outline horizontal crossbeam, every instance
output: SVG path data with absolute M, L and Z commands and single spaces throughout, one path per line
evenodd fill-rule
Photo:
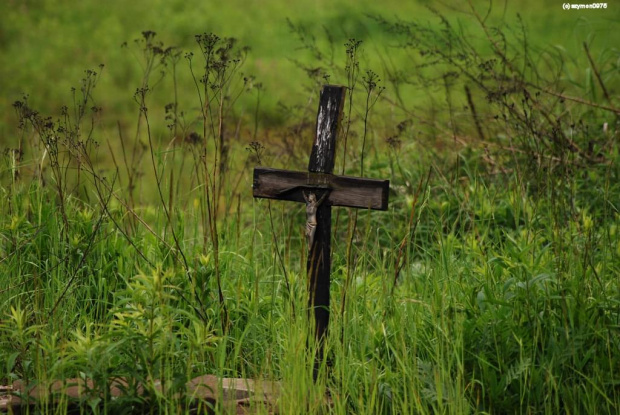
M 258 167 L 254 169 L 253 188 L 254 197 L 293 201 L 305 203 L 303 192 L 315 190 L 329 189 L 330 193 L 324 203 L 333 206 L 340 206 L 378 210 L 387 210 L 389 193 L 389 180 L 383 180 L 325 174 Z

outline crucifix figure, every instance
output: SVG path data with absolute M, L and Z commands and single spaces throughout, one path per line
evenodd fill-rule
M 316 216 L 318 207 L 324 200 L 328 193 L 329 192 L 325 192 L 317 202 L 316 195 L 311 192 L 308 196 L 304 190 L 302 193 L 306 202 L 306 211 L 307 215 L 306 230 L 306 234 L 308 250 L 310 250 L 312 246 L 316 229 L 317 224 L 317 220 Z
M 315 322 L 315 339 L 319 342 L 314 368 L 315 380 L 323 357 L 323 343 L 326 336 L 329 320 L 331 217 L 331 206 L 341 206 L 366 209 L 387 210 L 388 202 L 389 181 L 354 177 L 333 175 L 338 126 L 343 110 L 346 87 L 327 85 L 322 88 L 317 116 L 316 137 L 313 145 L 307 172 L 303 172 L 259 167 L 254 169 L 253 197 L 293 201 L 306 204 L 307 221 L 306 226 L 306 235 L 308 242 L 308 250 L 307 270 L 309 282 L 309 306 Z M 322 196 L 317 200 L 317 193 Z

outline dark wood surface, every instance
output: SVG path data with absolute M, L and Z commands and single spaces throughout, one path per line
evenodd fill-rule
M 253 188 L 254 197 L 284 200 L 306 203 L 304 193 L 314 192 L 317 200 L 321 200 L 324 194 L 329 193 L 317 208 L 314 238 L 308 251 L 307 269 L 309 288 L 308 311 L 315 321 L 315 338 L 317 342 L 317 353 L 314 365 L 314 377 L 316 381 L 319 367 L 323 360 L 323 344 L 328 332 L 330 296 L 331 236 L 331 206 L 339 206 L 383 210 L 388 208 L 389 181 L 363 178 L 333 175 L 336 147 L 336 140 L 344 103 L 346 87 L 327 85 L 321 91 L 317 120 L 317 131 L 309 162 L 308 172 L 302 172 L 258 167 L 254 169 Z
M 307 267 L 307 273 L 309 277 L 309 297 L 308 302 L 309 312 L 313 311 L 313 315 L 315 323 L 315 338 L 317 342 L 317 353 L 314 364 L 313 376 L 316 381 L 319 369 L 323 360 L 324 342 L 328 332 L 330 313 L 330 302 L 331 234 L 331 206 L 322 204 L 318 207 L 317 214 L 317 226 L 313 244 L 308 254 Z
M 336 139 L 345 98 L 346 87 L 330 85 L 325 85 L 321 92 L 317 118 L 317 124 L 316 137 L 312 149 L 308 169 L 311 172 L 326 173 L 332 173 L 334 168 L 336 144 Z
M 330 189 L 331 191 L 323 203 L 332 206 L 339 206 L 380 210 L 386 210 L 388 206 L 389 190 L 389 180 L 368 179 L 356 177 L 331 175 L 258 167 L 254 169 L 253 191 L 254 197 L 293 201 L 305 203 L 302 192 L 307 192 L 313 189 Z
M 283 385 L 276 381 L 256 380 L 245 378 L 220 378 L 213 375 L 204 375 L 193 378 L 186 383 L 183 392 L 191 408 L 204 408 L 206 400 L 212 407 L 221 407 L 224 413 L 245 414 L 255 413 L 276 414 L 278 402 L 281 398 Z M 68 413 L 82 413 L 84 408 L 79 404 L 99 395 L 99 385 L 95 385 L 92 379 L 74 378 L 66 378 L 61 380 L 43 380 L 29 383 L 18 380 L 7 386 L 0 385 L 0 413 L 19 414 L 40 413 L 41 402 L 45 402 L 46 413 Z M 148 401 L 156 396 L 145 391 L 152 390 L 134 379 L 114 377 L 107 379 L 107 390 L 111 399 L 128 398 L 134 386 L 146 404 L 153 408 L 157 407 L 158 401 Z M 171 393 L 163 387 L 164 379 L 148 381 L 157 393 L 157 396 Z M 213 413 L 204 410 L 199 413 Z M 250 407 L 256 411 L 251 412 Z M 192 409 L 191 413 L 197 413 Z
M 307 270 L 309 281 L 309 310 L 314 310 L 315 330 L 315 337 L 318 343 L 313 375 L 316 381 L 320 364 L 323 360 L 323 344 L 328 332 L 330 299 L 331 235 L 331 205 L 324 201 L 317 209 L 317 226 L 312 245 L 308 251 Z M 336 138 L 343 109 L 346 87 L 326 85 L 321 92 L 317 117 L 317 129 L 315 141 L 312 148 L 308 170 L 312 173 L 322 173 L 321 178 L 327 178 L 333 172 L 336 149 Z M 314 187 L 318 191 L 332 193 L 326 180 L 315 180 Z M 272 178 L 279 175 L 264 175 Z M 316 197 L 321 198 L 322 194 Z

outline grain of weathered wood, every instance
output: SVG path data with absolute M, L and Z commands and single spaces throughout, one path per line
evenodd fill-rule
M 344 103 L 346 88 L 342 86 L 325 85 L 321 92 L 317 118 L 317 124 L 316 137 L 312 149 L 308 169 L 311 172 L 326 173 L 332 173 L 334 167 L 335 159 L 336 139 L 340 120 Z
M 318 342 L 317 355 L 315 362 L 314 377 L 316 377 L 320 363 L 323 359 L 323 343 L 327 334 L 329 322 L 330 290 L 331 246 L 331 206 L 321 204 L 317 210 L 317 227 L 312 246 L 309 252 L 307 262 L 307 272 L 309 276 L 309 296 L 308 303 L 309 309 L 313 311 L 315 322 L 315 337 Z
M 307 228 L 313 230 L 307 234 L 310 246 L 308 251 L 307 270 L 309 282 L 309 313 L 315 317 L 315 337 L 317 341 L 317 354 L 314 365 L 314 377 L 316 381 L 319 367 L 323 359 L 323 342 L 326 337 L 329 323 L 331 244 L 331 206 L 342 206 L 382 210 L 386 210 L 388 205 L 389 181 L 333 175 L 338 127 L 342 114 L 346 88 L 328 85 L 324 87 L 321 93 L 317 118 L 317 131 L 309 162 L 308 172 L 300 172 L 258 167 L 254 169 L 253 186 L 254 197 L 305 202 L 308 217 Z M 306 196 L 313 193 L 315 197 Z
M 218 403 L 228 413 L 266 413 L 273 414 L 278 413 L 277 403 L 281 394 L 281 384 L 276 381 L 265 381 L 241 378 L 221 378 L 211 375 L 202 375 L 187 382 L 183 391 L 171 393 L 165 389 L 161 381 L 155 380 L 150 386 L 160 394 L 175 399 L 187 398 L 193 411 L 199 406 L 207 414 L 214 413 L 199 403 L 208 402 L 214 408 Z M 73 378 L 48 382 L 42 382 L 29 385 L 17 380 L 10 386 L 0 386 L 0 412 L 19 413 L 37 413 L 37 403 L 46 402 L 49 408 L 59 412 L 61 407 L 56 407 L 57 403 L 68 399 L 69 412 L 77 414 L 81 406 L 84 410 L 84 403 L 89 399 L 106 397 L 102 389 L 103 385 L 96 384 L 90 379 Z M 124 398 L 132 388 L 134 379 L 112 378 L 105 384 L 107 394 L 110 399 Z M 136 384 L 135 393 L 148 401 L 148 394 L 143 384 Z M 152 402 L 154 409 L 158 403 Z
M 317 209 L 317 219 L 316 232 L 309 248 L 307 263 L 307 272 L 309 280 L 309 297 L 308 302 L 309 310 L 313 312 L 315 323 L 315 337 L 318 343 L 317 354 L 314 364 L 313 378 L 317 378 L 320 363 L 323 361 L 324 341 L 327 336 L 329 321 L 330 289 L 331 247 L 331 204 L 323 202 Z M 343 107 L 346 87 L 326 85 L 322 89 L 319 102 L 316 136 L 312 149 L 308 169 L 310 173 L 320 173 L 331 176 L 334 167 L 336 148 L 336 140 Z M 331 193 L 331 189 L 319 183 L 313 190 L 321 193 L 317 198 L 322 197 L 324 192 Z
M 253 193 L 254 197 L 293 201 L 303 203 L 305 202 L 302 192 L 314 189 L 331 189 L 327 199 L 323 202 L 331 206 L 339 206 L 380 210 L 386 210 L 388 206 L 389 190 L 389 180 L 370 179 L 347 176 L 341 176 L 267 168 L 254 168 Z

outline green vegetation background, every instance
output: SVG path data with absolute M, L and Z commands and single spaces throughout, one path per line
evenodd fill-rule
M 427 6 L 437 7 L 460 24 L 466 32 L 477 24 L 467 16 L 467 2 L 457 2 L 442 6 L 430 1 L 371 0 L 347 1 L 302 0 L 298 1 L 260 1 L 140 0 L 136 1 L 6 0 L 0 4 L 0 100 L 0 135 L 5 140 L 13 134 L 14 119 L 11 104 L 24 93 L 30 94 L 34 106 L 46 112 L 56 111 L 70 99 L 70 89 L 82 78 L 84 69 L 95 69 L 102 62 L 106 67 L 97 95 L 111 119 L 121 117 L 134 108 L 131 98 L 140 81 L 141 71 L 138 63 L 121 44 L 140 38 L 143 30 L 155 31 L 166 46 L 177 46 L 184 50 L 195 48 L 194 35 L 205 32 L 239 39 L 240 44 L 252 48 L 243 71 L 263 83 L 268 92 L 263 98 L 264 123 L 277 122 L 283 118 L 277 109 L 278 100 L 287 102 L 298 93 L 307 75 L 293 63 L 306 60 L 309 54 L 302 49 L 297 37 L 291 33 L 287 20 L 306 28 L 309 34 L 316 37 L 320 48 L 326 52 L 330 49 L 323 28 L 330 30 L 335 47 L 340 47 L 350 38 L 365 40 L 363 61 L 379 73 L 379 55 L 394 54 L 393 63 L 396 67 L 410 65 L 408 58 L 394 50 L 396 41 L 367 16 L 380 15 L 388 19 L 417 20 L 437 23 Z M 518 12 L 522 16 L 532 42 L 540 46 L 565 50 L 569 55 L 582 58 L 582 42 L 591 42 L 594 51 L 603 51 L 617 45 L 620 13 L 611 2 L 606 10 L 563 10 L 561 1 L 474 1 L 481 13 L 488 14 L 489 26 L 503 21 L 513 23 Z M 477 33 L 472 40 L 476 44 L 485 45 L 484 39 Z M 585 82 L 586 73 L 575 73 L 577 82 Z M 193 85 L 185 85 L 186 96 L 191 93 Z M 330 79 L 335 83 L 343 83 L 344 79 Z M 343 53 L 335 57 L 344 62 Z
M 278 404 L 282 413 L 617 413 L 620 409 L 620 212 L 619 125 L 620 55 L 620 8 L 610 2 L 603 10 L 562 10 L 563 3 L 548 1 L 492 2 L 294 1 L 4 1 L 0 3 L 0 122 L 0 384 L 22 381 L 31 386 L 76 376 L 93 381 L 94 388 L 76 403 L 57 396 L 58 410 L 45 399 L 33 403 L 34 412 L 55 413 L 72 408 L 87 413 L 188 413 L 210 405 L 183 395 L 184 382 L 199 374 L 278 379 L 286 386 Z M 312 345 L 307 341 L 304 206 L 251 198 L 251 175 L 254 164 L 305 170 L 315 122 L 318 89 L 328 73 L 330 83 L 351 86 L 358 63 L 353 107 L 345 109 L 336 171 L 391 180 L 388 212 L 334 210 L 331 327 L 326 346 L 330 371 L 321 366 L 317 383 L 312 380 Z M 212 105 L 204 106 L 182 56 L 178 68 L 178 107 L 187 113 L 187 128 L 176 138 L 165 109 L 175 96 L 170 72 L 149 92 L 142 91 L 145 56 L 154 53 L 153 44 L 135 43 L 147 29 L 157 32 L 156 40 L 199 55 L 195 34 L 210 33 L 235 37 L 252 49 L 234 81 L 242 92 L 240 100 L 220 99 L 236 89 L 214 88 Z M 81 116 L 70 91 L 101 65 L 105 66 Z M 123 398 L 111 400 L 108 381 L 117 376 L 133 381 Z M 507 57 L 492 45 L 506 38 Z M 367 15 L 378 14 L 393 22 L 384 26 Z M 327 387 L 334 405 L 324 405 Z M 246 92 L 242 78 L 254 77 Z

